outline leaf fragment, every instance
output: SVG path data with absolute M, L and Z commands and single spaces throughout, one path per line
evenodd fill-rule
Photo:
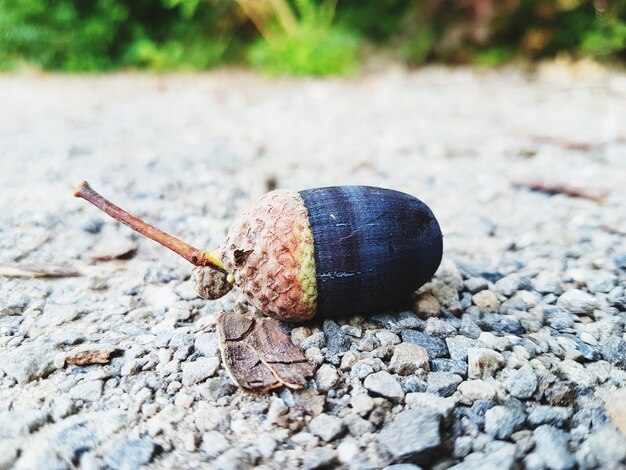
M 249 314 L 243 314 L 220 312 L 216 318 L 223 361 L 227 371 L 234 382 L 243 389 L 265 392 L 274 388 L 285 386 L 295 389 L 300 388 L 306 384 L 306 379 L 314 374 L 314 366 L 308 362 L 302 350 L 291 342 L 290 338 L 283 332 L 279 321 L 269 318 L 258 320 Z
M 53 265 L 45 265 L 21 265 L 17 266 L 5 265 L 0 265 L 0 276 L 9 277 L 32 278 L 49 278 L 72 277 L 80 275 L 78 271 L 73 268 L 67 266 Z
M 66 363 L 69 365 L 80 365 L 101 364 L 105 364 L 109 362 L 112 355 L 118 351 L 117 347 L 106 345 L 83 345 L 75 348 L 68 352 L 65 358 Z

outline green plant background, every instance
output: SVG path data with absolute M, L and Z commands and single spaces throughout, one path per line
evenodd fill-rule
M 297 26 L 288 32 L 270 17 L 267 27 L 273 32 L 271 40 L 260 34 L 236 0 L 0 0 L 0 70 L 10 70 L 27 65 L 49 70 L 81 72 L 136 68 L 160 71 L 177 70 L 200 70 L 223 64 L 248 64 L 271 74 L 320 75 L 353 74 L 366 55 L 363 51 L 384 53 L 415 66 L 431 62 L 459 64 L 472 63 L 495 66 L 517 59 L 536 60 L 565 53 L 575 58 L 590 56 L 600 60 L 623 64 L 626 60 L 626 0 L 466 0 L 342 0 L 336 5 L 325 0 L 285 0 L 297 19 Z

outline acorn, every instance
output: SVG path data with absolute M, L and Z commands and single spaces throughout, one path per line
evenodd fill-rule
M 131 215 L 106 199 L 84 182 L 75 191 L 75 197 L 82 197 L 114 218 L 179 254 L 196 266 L 192 278 L 201 297 L 213 299 L 223 296 L 235 285 L 244 293 L 251 305 L 270 317 L 289 322 L 301 322 L 316 317 L 334 318 L 349 314 L 362 313 L 390 306 L 408 298 L 414 291 L 432 278 L 441 261 L 443 245 L 439 224 L 428 206 L 413 196 L 393 190 L 366 186 L 345 186 L 320 188 L 301 191 L 276 190 L 269 193 L 232 225 L 221 247 L 213 252 L 195 248 Z

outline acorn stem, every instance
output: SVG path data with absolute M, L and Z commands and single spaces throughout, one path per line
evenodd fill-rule
M 83 198 L 116 220 L 126 225 L 132 229 L 148 237 L 176 253 L 194 265 L 199 266 L 212 266 L 224 271 L 224 267 L 219 258 L 219 253 L 201 250 L 190 245 L 173 236 L 166 233 L 130 214 L 101 195 L 91 187 L 87 181 L 82 181 L 73 193 L 75 197 Z

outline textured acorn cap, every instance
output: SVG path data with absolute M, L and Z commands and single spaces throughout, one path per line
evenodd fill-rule
M 251 304 L 263 312 L 281 320 L 295 322 L 308 320 L 314 316 L 316 311 L 317 292 L 313 237 L 309 221 L 309 214 L 298 192 L 279 190 L 268 193 L 249 211 L 243 214 L 231 227 L 222 248 L 222 260 L 224 267 L 232 276 L 231 280 L 241 289 Z

